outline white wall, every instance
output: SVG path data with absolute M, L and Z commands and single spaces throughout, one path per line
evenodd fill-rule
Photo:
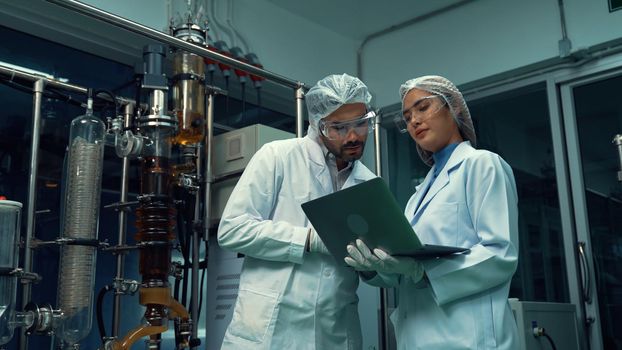
M 479 0 L 371 41 L 366 45 L 364 53 L 363 77 L 376 95 L 379 107 L 399 102 L 397 91 L 400 84 L 407 79 L 426 74 L 438 74 L 446 76 L 458 85 L 559 56 L 558 41 L 562 36 L 557 0 Z M 622 11 L 609 13 L 607 0 L 564 0 L 568 35 L 573 51 L 617 38 L 622 36 Z
M 127 19 L 161 31 L 168 29 L 168 22 L 167 13 L 169 0 L 133 0 L 129 1 L 125 0 L 83 0 L 81 1 L 105 11 L 110 12 Z
M 235 5 L 235 23 L 246 38 L 250 41 L 253 48 L 267 69 L 312 85 L 318 80 L 329 74 L 336 73 L 356 74 L 355 62 L 356 42 L 291 13 L 266 1 L 248 0 L 236 0 Z
M 566 10 L 567 24 L 569 33 L 568 34 L 573 44 L 573 49 L 578 49 L 588 47 L 600 43 L 622 37 L 622 10 L 609 13 L 608 4 L 608 0 L 564 0 L 566 4 L 565 8 Z

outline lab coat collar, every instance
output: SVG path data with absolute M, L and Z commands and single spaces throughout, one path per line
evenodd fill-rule
M 358 160 L 354 161 L 352 172 L 344 184 L 343 188 L 345 188 L 361 183 L 370 179 L 370 178 L 375 176 L 367 167 Z
M 433 178 L 434 169 L 430 170 L 420 188 L 425 189 L 429 184 L 429 182 L 435 180 L 426 194 L 425 191 L 418 191 L 417 195 L 422 196 L 425 194 L 425 198 L 418 198 L 414 201 L 416 204 L 415 208 L 416 208 L 415 216 L 421 213 L 434 196 L 449 183 L 449 173 L 458 166 L 473 149 L 469 141 L 464 141 L 458 145 L 451 155 L 444 167 L 441 171 L 436 179 Z
M 308 156 L 310 169 L 322 187 L 325 193 L 333 193 L 333 188 L 332 181 L 330 177 L 330 173 L 326 164 L 325 156 L 322 150 L 320 143 L 321 141 L 315 132 L 309 132 L 303 139 Z M 366 181 L 374 174 L 358 160 L 353 163 L 352 172 L 344 184 L 344 188 Z

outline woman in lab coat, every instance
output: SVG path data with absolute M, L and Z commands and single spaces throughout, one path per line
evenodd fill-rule
M 461 94 L 454 84 L 441 76 L 426 76 L 406 81 L 400 88 L 404 128 L 417 144 L 418 153 L 424 162 L 432 167 L 425 179 L 407 203 L 405 214 L 422 242 L 428 244 L 468 247 L 470 252 L 431 260 L 417 260 L 406 257 L 394 257 L 379 249 L 371 250 L 360 240 L 348 247 L 349 256 L 345 262 L 369 276 L 368 283 L 388 287 L 398 286 L 398 306 L 391 316 L 397 339 L 398 349 L 514 349 L 518 347 L 517 327 L 508 303 L 508 295 L 511 279 L 516 269 L 518 256 L 517 197 L 515 181 L 510 166 L 498 155 L 489 151 L 474 149 L 476 137 L 468 108 Z

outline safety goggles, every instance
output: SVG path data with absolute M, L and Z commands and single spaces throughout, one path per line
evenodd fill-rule
M 335 140 L 345 138 L 352 129 L 357 135 L 361 136 L 371 132 L 374 128 L 374 124 L 376 116 L 376 111 L 371 111 L 360 117 L 346 121 L 340 122 L 336 122 L 320 120 L 318 127 L 323 136 L 324 136 L 330 140 Z
M 409 124 L 414 121 L 418 121 L 420 123 L 427 121 L 438 113 L 446 103 L 445 99 L 439 95 L 431 95 L 419 99 L 416 101 L 409 107 L 403 110 L 402 115 L 395 118 L 394 121 L 399 131 L 403 133 L 407 132 L 408 123 Z

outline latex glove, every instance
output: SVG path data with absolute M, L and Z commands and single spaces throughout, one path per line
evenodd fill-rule
M 356 239 L 356 246 L 351 244 L 347 246 L 349 256 L 344 259 L 347 264 L 359 271 L 375 271 L 379 273 L 390 274 L 400 274 L 409 277 L 416 283 L 423 277 L 424 271 L 423 265 L 414 259 L 409 257 L 395 257 L 388 254 L 380 249 L 374 249 L 373 254 L 361 239 Z
M 346 248 L 349 255 L 344 258 L 344 262 L 358 271 L 377 271 L 377 267 L 379 262 L 379 259 L 373 255 L 369 248 L 368 248 L 362 240 L 357 239 L 355 243 L 357 245 L 349 244 Z
M 309 228 L 309 230 L 307 240 L 308 245 L 307 245 L 309 253 L 310 252 L 311 252 L 329 255 L 331 254 L 328 250 L 319 236 L 313 228 Z
M 417 283 L 423 278 L 424 272 L 423 264 L 413 258 L 392 256 L 380 249 L 374 249 L 373 253 L 379 260 L 380 267 L 378 271 L 386 273 L 390 273 L 401 274 L 412 279 L 413 283 Z

